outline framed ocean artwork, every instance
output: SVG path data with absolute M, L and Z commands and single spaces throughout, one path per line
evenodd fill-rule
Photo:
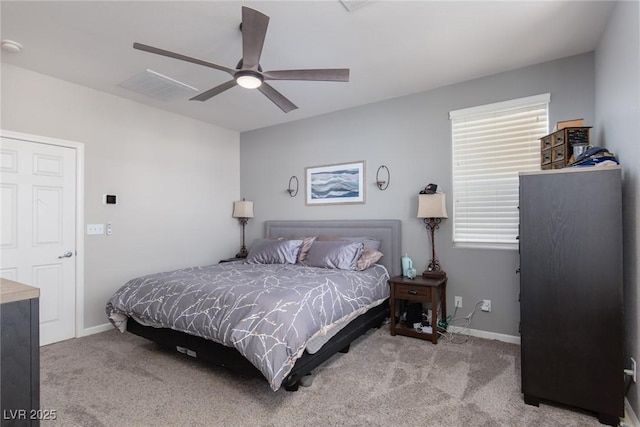
M 365 161 L 357 161 L 357 162 L 309 167 L 306 168 L 306 205 L 313 205 L 336 204 L 350 204 L 365 203 L 365 189 L 364 185 L 365 177 Z

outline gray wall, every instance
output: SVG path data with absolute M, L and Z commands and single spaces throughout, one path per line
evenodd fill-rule
M 638 289 L 640 285 L 638 266 L 640 259 L 638 244 L 640 237 L 640 46 L 639 2 L 619 2 L 612 14 L 606 30 L 595 55 L 596 75 L 596 100 L 597 130 L 601 143 L 616 153 L 622 165 L 623 181 L 624 279 L 625 345 L 625 368 L 631 368 L 630 357 L 640 362 L 640 342 L 638 337 L 639 313 Z M 629 390 L 627 397 L 635 413 L 640 414 L 640 398 L 637 387 L 633 385 Z
M 452 185 L 449 111 L 457 109 L 550 92 L 550 124 L 562 119 L 584 118 L 587 125 L 594 124 L 594 54 L 588 53 L 425 92 L 273 127 L 242 133 L 240 147 L 242 196 L 255 202 L 255 218 L 248 223 L 247 240 L 263 236 L 264 220 L 291 219 L 392 218 L 403 220 L 403 251 L 413 258 L 417 269 L 425 269 L 430 254 L 430 246 L 424 224 L 416 217 L 418 191 L 429 183 L 436 183 L 445 193 L 450 194 Z M 519 282 L 515 271 L 518 265 L 517 251 L 453 248 L 451 220 L 444 220 L 436 237 L 436 247 L 439 259 L 449 278 L 447 310 L 453 314 L 453 296 L 458 295 L 463 297 L 462 314 L 466 315 L 480 299 L 492 299 L 492 313 L 477 313 L 471 328 L 511 336 L 518 336 L 519 308 L 518 302 Z M 355 161 L 366 161 L 366 204 L 334 206 L 305 206 L 305 167 Z M 378 190 L 374 182 L 377 167 L 387 165 L 391 174 L 390 187 L 385 191 Z M 292 174 L 300 179 L 300 194 L 292 199 L 285 191 Z M 452 213 L 451 200 L 447 200 L 448 211 Z
M 180 116 L 3 63 L 2 68 L 2 129 L 80 142 L 85 145 L 85 168 L 84 217 L 86 224 L 113 222 L 113 236 L 77 236 L 85 239 L 84 270 L 84 329 L 108 323 L 104 310 L 107 299 L 127 280 L 138 275 L 181 267 L 214 263 L 236 253 L 239 247 L 239 229 L 237 221 L 231 217 L 232 202 L 239 197 L 239 133 Z M 118 206 L 102 205 L 102 194 L 115 193 L 119 196 Z

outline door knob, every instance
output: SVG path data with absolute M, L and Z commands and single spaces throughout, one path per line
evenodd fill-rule
M 72 256 L 74 254 L 70 251 L 66 251 L 63 255 L 58 257 L 59 259 L 63 258 L 67 258 Z

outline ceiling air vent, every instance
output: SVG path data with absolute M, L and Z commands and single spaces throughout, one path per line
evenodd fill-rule
M 350 12 L 372 3 L 373 0 L 340 0 L 340 1 L 346 9 Z
M 168 101 L 184 96 L 189 93 L 198 91 L 193 87 L 181 82 L 148 69 L 120 84 L 120 86 L 161 100 Z

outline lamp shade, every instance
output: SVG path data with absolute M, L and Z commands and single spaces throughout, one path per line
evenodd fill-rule
M 235 201 L 234 204 L 233 212 L 232 216 L 235 218 L 254 218 L 253 207 L 253 201 L 247 201 L 243 200 L 241 201 Z
M 417 218 L 448 218 L 446 208 L 446 196 L 442 193 L 436 193 L 432 194 L 419 194 Z

